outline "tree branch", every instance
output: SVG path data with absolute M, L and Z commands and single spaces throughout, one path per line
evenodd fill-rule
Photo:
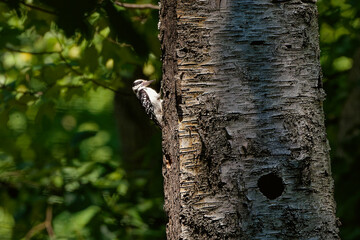
M 114 3 L 119 6 L 126 8 L 133 9 L 150 9 L 159 10 L 160 8 L 159 6 L 151 4 L 138 4 L 124 3 L 117 1 L 114 2 Z

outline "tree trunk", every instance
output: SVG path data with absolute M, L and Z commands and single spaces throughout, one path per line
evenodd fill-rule
M 162 3 L 160 17 L 161 23 L 160 32 L 163 54 L 164 126 L 163 134 L 165 206 L 169 219 L 167 230 L 168 239 L 338 239 L 338 233 L 329 156 L 329 149 L 326 137 L 322 104 L 325 95 L 322 90 L 319 57 L 317 10 L 314 1 L 308 0 L 245 0 L 185 1 L 167 0 Z

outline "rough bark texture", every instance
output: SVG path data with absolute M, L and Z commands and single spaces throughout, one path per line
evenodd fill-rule
M 161 38 L 163 50 L 163 73 L 165 125 L 163 136 L 165 191 L 165 208 L 169 216 L 167 229 L 168 239 L 338 239 L 328 145 L 325 133 L 322 105 L 324 94 L 321 85 L 321 72 L 319 61 L 317 14 L 316 6 L 313 1 L 259 0 L 211 0 L 199 1 L 167 0 L 162 3 L 161 18 Z
M 163 70 L 162 87 L 164 100 L 163 105 L 164 119 L 164 125 L 162 130 L 163 134 L 163 162 L 164 190 L 165 200 L 164 207 L 168 217 L 168 222 L 166 230 L 168 239 L 178 239 L 181 233 L 180 216 L 180 191 L 179 144 L 178 128 L 177 97 L 178 93 L 177 91 L 178 80 L 176 80 L 177 69 L 176 54 L 176 41 L 177 37 L 176 26 L 176 0 L 168 0 L 161 3 L 160 16 L 161 21 L 159 38 L 162 44 L 163 60 Z

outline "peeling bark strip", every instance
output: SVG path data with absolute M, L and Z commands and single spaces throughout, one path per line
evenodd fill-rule
M 257 0 L 208 0 L 202 1 L 169 0 L 162 2 L 161 15 L 161 36 L 163 52 L 163 70 L 165 126 L 163 137 L 165 190 L 165 208 L 169 216 L 167 231 L 168 239 L 338 239 L 328 145 L 326 139 L 322 106 L 324 94 L 317 81 L 321 78 L 318 39 L 317 10 L 312 1 L 291 0 L 287 1 Z

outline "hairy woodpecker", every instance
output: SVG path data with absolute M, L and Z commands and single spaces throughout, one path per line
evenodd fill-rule
M 139 79 L 134 81 L 132 89 L 134 93 L 135 93 L 141 104 L 144 108 L 146 112 L 155 123 L 161 128 L 163 123 L 162 116 L 163 116 L 162 109 L 162 101 L 164 101 L 160 98 L 160 94 L 148 86 L 153 82 L 153 80 L 149 81 L 143 80 L 144 79 Z

